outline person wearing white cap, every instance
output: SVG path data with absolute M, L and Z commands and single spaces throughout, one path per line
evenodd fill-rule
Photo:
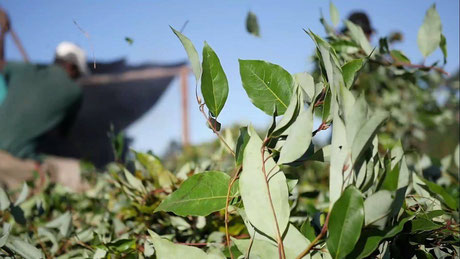
M 3 62 L 3 49 L 0 49 L 0 72 L 5 80 L 7 91 L 6 97 L 0 105 L 0 183 L 9 187 L 14 187 L 26 180 L 33 178 L 33 171 L 44 171 L 42 164 L 49 158 L 36 153 L 35 148 L 36 143 L 42 135 L 51 130 L 56 131 L 62 134 L 67 134 L 80 106 L 82 95 L 82 89 L 75 81 L 80 77 L 88 74 L 88 69 L 86 65 L 85 52 L 75 44 L 68 42 L 62 42 L 56 49 L 54 65 L 41 65 L 18 62 Z M 1 28 L 0 47 L 4 46 L 4 37 L 9 28 L 10 23 L 5 12 L 0 9 L 0 22 Z M 54 178 L 66 180 L 64 176 L 58 176 Z M 68 174 L 67 179 L 76 178 Z M 75 174 L 79 179 L 79 173 L 77 169 Z

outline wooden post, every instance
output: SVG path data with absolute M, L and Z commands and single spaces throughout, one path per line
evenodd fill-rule
M 189 129 L 188 108 L 188 78 L 189 70 L 187 66 L 183 66 L 180 73 L 181 82 L 181 86 L 182 116 L 182 143 L 184 148 L 188 147 L 190 143 L 189 140 Z

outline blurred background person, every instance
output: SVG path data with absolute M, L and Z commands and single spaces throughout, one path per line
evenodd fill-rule
M 13 187 L 33 177 L 33 171 L 44 173 L 49 170 L 52 174 L 50 178 L 75 187 L 79 180 L 78 161 L 75 170 L 68 170 L 68 172 L 61 172 L 51 169 L 56 166 L 55 158 L 44 158 L 35 153 L 35 145 L 38 138 L 48 131 L 59 125 L 63 135 L 72 122 L 72 118 L 76 113 L 81 100 L 82 92 L 75 80 L 87 73 L 85 54 L 83 50 L 74 44 L 67 42 L 60 43 L 56 50 L 54 64 L 46 66 L 19 62 L 5 62 L 3 53 L 4 39 L 10 28 L 10 23 L 8 16 L 4 10 L 0 10 L 1 33 L 0 44 L 0 59 L 1 73 L 7 90 L 4 99 L 0 105 L 0 181 L 9 187 Z M 67 173 L 60 177 L 59 173 Z

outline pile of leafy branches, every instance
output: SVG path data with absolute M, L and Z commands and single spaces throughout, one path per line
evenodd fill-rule
M 251 126 L 239 128 L 238 135 L 231 131 L 220 132 L 217 119 L 223 108 L 229 91 L 227 80 L 216 53 L 206 43 L 203 49 L 202 62 L 190 39 L 173 29 L 187 51 L 197 83 L 201 82 L 202 98 L 197 94 L 197 102 L 210 128 L 219 138 L 218 144 L 189 149 L 181 156 L 162 162 L 152 154 L 133 152 L 133 158 L 128 164 L 112 163 L 104 174 L 96 174 L 90 166 L 87 171 L 91 188 L 83 194 L 72 193 L 60 186 L 47 183 L 43 186 L 26 185 L 17 193 L 7 193 L 0 188 L 0 212 L 2 224 L 0 251 L 3 257 L 46 258 L 343 258 L 412 258 L 452 258 L 459 254 L 458 172 L 459 168 L 459 147 L 454 148 L 437 164 L 424 149 L 418 147 L 432 124 L 438 125 L 439 120 L 458 123 L 452 114 L 459 105 L 454 97 L 446 104 L 438 105 L 432 94 L 442 78 L 442 69 L 435 66 L 412 65 L 401 51 L 390 48 L 386 39 L 381 39 L 378 48 L 372 48 L 360 27 L 346 20 L 348 34 L 340 35 L 322 19 L 328 34 L 326 40 L 310 31 L 306 32 L 316 45 L 318 72 L 314 77 L 307 73 L 291 74 L 278 65 L 258 60 L 239 60 L 243 86 L 254 105 L 273 118 L 272 124 L 261 135 Z M 445 54 L 445 40 L 441 33 L 439 16 L 434 7 L 429 9 L 419 33 L 419 46 L 426 57 L 439 46 Z M 331 144 L 323 147 L 314 146 L 312 139 L 316 133 L 332 126 Z M 427 172 L 434 165 L 440 174 L 427 180 Z M 313 128 L 314 115 L 321 115 L 322 123 L 318 129 Z M 332 21 L 338 21 L 338 11 L 331 5 Z M 398 95 L 410 95 L 405 103 L 395 100 Z

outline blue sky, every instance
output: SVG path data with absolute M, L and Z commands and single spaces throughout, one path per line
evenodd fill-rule
M 329 18 L 329 1 L 311 0 L 292 1 L 258 0 L 253 1 L 231 0 L 207 0 L 193 1 L 177 0 L 125 1 L 115 0 L 81 1 L 54 0 L 42 1 L 32 0 L 28 1 L 4 0 L 1 5 L 10 15 L 12 26 L 22 40 L 24 46 L 33 62 L 52 62 L 55 46 L 62 41 L 73 41 L 87 50 L 88 58 L 92 58 L 91 44 L 97 60 L 110 60 L 125 57 L 133 64 L 141 62 L 177 62 L 186 59 L 186 55 L 180 43 L 167 26 L 171 25 L 178 29 L 189 19 L 188 24 L 184 33 L 192 40 L 200 53 L 205 39 L 218 54 L 228 79 L 230 88 L 227 103 L 218 119 L 225 127 L 235 123 L 252 124 L 258 127 L 265 127 L 271 119 L 251 104 L 242 87 L 238 69 L 238 59 L 260 59 L 281 65 L 291 73 L 306 71 L 312 68 L 309 58 L 313 53 L 314 45 L 301 28 L 308 28 L 323 36 L 324 30 L 319 22 L 320 10 Z M 404 35 L 404 42 L 397 45 L 414 63 L 422 62 L 422 57 L 416 45 L 417 33 L 427 9 L 435 2 L 440 14 L 448 48 L 448 63 L 444 68 L 451 73 L 459 67 L 459 1 L 407 0 L 364 1 L 360 0 L 342 1 L 334 1 L 343 20 L 354 10 L 363 10 L 368 13 L 377 32 L 375 40 L 393 31 L 401 31 Z M 179 81 L 175 80 L 154 108 L 129 128 L 128 133 L 135 138 L 134 148 L 141 150 L 151 149 L 160 155 L 172 140 L 180 141 L 181 132 L 180 95 Z M 193 97 L 194 78 L 190 75 L 190 126 L 192 143 L 197 143 L 213 139 L 213 134 L 206 126 Z M 261 29 L 261 38 L 252 37 L 245 30 L 245 19 L 249 9 L 257 15 Z M 6 55 L 8 60 L 20 60 L 19 53 L 8 37 L 6 47 Z M 90 35 L 90 41 L 75 27 L 74 20 Z M 426 62 L 442 59 L 438 49 Z M 123 40 L 127 36 L 135 41 L 131 46 Z

